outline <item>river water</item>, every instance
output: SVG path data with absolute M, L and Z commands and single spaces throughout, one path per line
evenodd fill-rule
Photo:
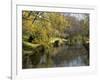
M 57 47 L 53 48 L 52 52 L 49 54 L 51 54 L 53 55 L 49 57 L 49 60 L 46 55 L 43 55 L 40 60 L 39 64 L 34 64 L 36 65 L 32 64 L 32 63 L 29 57 L 27 56 L 25 57 L 24 55 L 23 62 L 23 66 L 24 70 L 26 68 L 40 68 L 55 67 L 72 67 L 77 66 L 75 67 L 84 66 L 89 66 L 89 51 L 87 51 L 85 47 L 82 45 L 75 45 L 71 46 L 64 45 Z M 36 61 L 36 58 L 38 58 L 38 55 L 35 59 L 34 55 L 32 60 Z
M 73 46 L 69 46 L 71 47 L 66 46 L 62 46 L 55 48 L 53 52 L 54 56 L 52 58 L 54 65 L 54 67 L 65 67 L 80 66 L 89 66 L 89 51 L 87 51 L 83 45 L 75 45 Z

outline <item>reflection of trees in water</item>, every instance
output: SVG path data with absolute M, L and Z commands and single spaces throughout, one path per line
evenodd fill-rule
M 32 68 L 33 67 L 37 67 L 37 66 L 40 62 L 41 58 L 45 55 L 45 49 L 43 45 L 40 45 L 35 48 L 33 48 L 33 50 L 29 53 L 31 54 L 26 54 L 26 56 L 24 52 L 23 56 L 24 60 L 23 58 L 23 64 L 27 64 L 22 67 L 29 67 L 30 64 Z M 42 60 L 41 64 L 43 62 L 44 63 Z
M 50 52 L 49 49 L 44 45 L 38 45 L 37 47 L 33 48 L 33 50 L 29 52 L 28 50 L 26 55 L 25 53 L 25 49 L 23 52 L 23 68 L 35 68 L 50 67 L 60 67 L 75 66 L 85 66 L 89 65 L 89 43 L 87 44 L 79 44 L 69 45 L 65 43 L 62 44 L 62 46 L 58 40 L 56 41 L 55 41 L 53 45 L 53 48 Z
M 25 50 L 27 51 L 23 50 L 23 59 L 22 57 L 23 61 L 23 68 L 36 68 L 41 67 L 39 68 L 44 67 L 49 67 L 53 65 L 51 65 L 52 63 L 51 56 L 50 55 L 47 47 L 43 45 L 39 45 L 36 47 L 32 49 L 34 50 L 30 51 Z
M 65 46 L 61 47 L 55 49 L 54 53 L 55 51 L 54 55 L 55 53 L 55 56 L 53 56 L 53 59 L 56 67 L 57 65 L 58 67 L 63 66 L 63 67 L 66 66 L 85 66 L 89 65 L 89 59 L 88 55 L 89 53 L 88 52 L 83 45 L 77 45 L 69 47 Z

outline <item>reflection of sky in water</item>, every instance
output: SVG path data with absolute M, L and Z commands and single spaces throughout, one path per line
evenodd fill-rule
M 65 59 L 65 61 L 63 61 L 63 63 L 59 65 L 64 66 L 85 66 L 85 63 L 83 61 L 81 56 L 78 56 L 78 57 L 72 60 L 71 59 L 68 63 Z
M 63 46 L 60 47 L 55 49 L 54 54 L 56 54 L 54 58 L 53 57 L 54 64 L 55 62 L 54 67 L 62 67 L 67 66 L 65 67 L 74 66 L 88 66 L 89 61 L 88 54 L 88 53 L 85 48 L 82 44 L 78 45 L 75 46 L 75 44 L 73 47 Z

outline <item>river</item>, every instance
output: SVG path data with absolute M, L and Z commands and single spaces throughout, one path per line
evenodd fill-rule
M 55 48 L 53 52 L 54 56 L 52 58 L 54 65 L 54 67 L 65 67 L 80 66 L 88 66 L 89 64 L 89 52 L 88 54 L 89 50 L 88 52 L 83 45 L 76 45 L 72 46 L 68 47 L 70 46 L 62 46 Z

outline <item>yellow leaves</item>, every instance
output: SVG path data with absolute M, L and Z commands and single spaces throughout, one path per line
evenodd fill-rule
M 45 42 L 47 43 L 50 37 L 54 37 L 58 36 L 63 33 L 67 28 L 68 30 L 68 26 L 71 26 L 71 22 L 69 18 L 70 17 L 65 16 L 63 13 L 53 12 L 41 12 L 23 11 L 22 14 L 22 24 L 23 30 L 24 30 L 28 33 L 32 33 L 32 36 L 33 34 L 36 39 L 32 42 L 36 42 L 35 41 L 40 43 L 42 42 L 46 43 Z M 34 23 L 32 25 L 32 23 L 34 19 Z M 41 14 L 36 14 L 39 13 Z
M 26 18 L 27 16 L 28 18 L 29 11 L 22 11 L 22 17 Z
M 23 25 L 23 29 L 25 29 L 27 31 L 32 31 L 32 24 L 30 20 L 24 20 L 22 24 Z

